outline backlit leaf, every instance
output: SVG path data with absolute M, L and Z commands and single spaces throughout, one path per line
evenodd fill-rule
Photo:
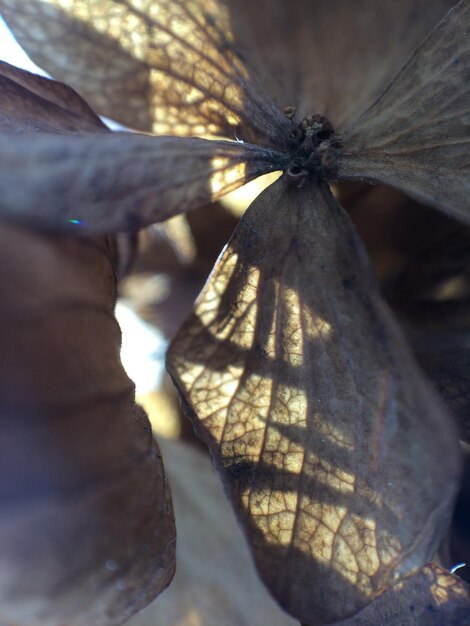
M 262 193 L 246 213 L 185 324 L 170 346 L 167 363 L 200 436 L 207 442 L 249 538 L 260 575 L 282 606 L 298 619 L 310 624 L 328 624 L 354 614 L 403 576 L 422 566 L 432 555 L 446 527 L 458 479 L 460 451 L 450 417 L 418 371 L 375 285 L 363 250 L 347 217 L 326 188 L 310 182 L 300 189 L 289 186 L 284 177 Z
M 423 43 L 393 82 L 361 118 L 344 131 L 344 150 L 338 161 L 339 177 L 382 182 L 397 187 L 419 200 L 448 212 L 461 220 L 470 222 L 470 41 L 468 34 L 470 23 L 470 5 L 467 0 L 462 0 L 449 13 Z
M 237 133 L 250 142 L 262 136 L 268 141 L 279 127 L 287 127 L 287 120 L 261 92 L 260 85 L 252 85 L 247 67 L 235 51 L 225 4 L 216 0 L 45 0 L 33 0 L 27 3 L 16 0 L 0 0 L 0 10 L 20 42 L 40 66 L 45 68 L 56 78 L 65 80 L 79 90 L 98 112 L 137 129 L 154 131 L 159 134 L 226 136 L 232 140 Z
M 341 623 L 336 626 L 376 626 L 380 625 L 395 626 L 468 626 L 470 613 L 470 589 L 462 580 L 435 564 L 430 563 L 413 575 L 403 580 L 390 590 L 381 596 L 354 618 Z
M 218 198 L 225 193 L 264 173 L 281 167 L 280 155 L 268 149 L 241 143 L 203 140 L 194 138 L 156 137 L 127 133 L 56 135 L 38 133 L 28 136 L 17 136 L 12 142 L 7 135 L 0 137 L 0 215 L 32 226 L 61 231 L 73 229 L 84 232 L 110 232 L 132 230 L 192 209 Z

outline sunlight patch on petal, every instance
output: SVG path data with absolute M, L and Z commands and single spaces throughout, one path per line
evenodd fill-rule
M 299 190 L 283 177 L 259 196 L 240 221 L 239 227 L 224 251 L 197 302 L 194 311 L 170 345 L 166 364 L 187 405 L 197 432 L 207 443 L 250 541 L 260 575 L 276 597 L 299 620 L 310 624 L 312 615 L 326 623 L 338 622 L 364 607 L 390 585 L 430 558 L 439 539 L 430 518 L 448 518 L 449 508 L 441 499 L 451 483 L 457 486 L 458 444 L 450 417 L 417 370 L 400 335 L 378 293 L 366 256 L 347 218 L 325 186 L 307 185 Z M 312 581 L 307 590 L 296 582 L 300 579 Z M 342 600 L 333 604 L 325 600 L 332 595 Z M 215 397 L 216 411 L 206 399 Z

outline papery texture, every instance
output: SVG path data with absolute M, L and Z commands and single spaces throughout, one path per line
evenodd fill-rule
M 344 149 L 338 161 L 338 174 L 340 178 L 361 179 L 388 184 L 397 187 L 416 199 L 440 209 L 466 222 L 470 221 L 470 161 L 469 157 L 470 133 L 470 46 L 468 34 L 470 19 L 470 5 L 467 0 L 462 0 L 448 14 L 417 50 L 413 56 L 376 102 L 354 123 L 344 130 Z
M 79 90 L 98 112 L 139 130 L 151 130 L 160 134 L 225 136 L 233 139 L 238 132 L 247 141 L 276 139 L 278 127 L 287 126 L 287 120 L 249 79 L 249 72 L 234 47 L 225 4 L 214 0 L 148 0 L 142 1 L 102 0 L 35 0 L 25 3 L 14 0 L 1 0 L 0 10 L 23 46 L 41 67 L 45 68 L 55 77 L 67 81 Z
M 265 90 L 274 96 L 281 109 L 287 105 L 297 106 L 300 116 L 317 113 L 327 116 L 336 128 L 341 128 L 365 110 L 395 76 L 412 53 L 444 14 L 455 4 L 455 0 L 341 0 L 298 0 L 287 2 L 272 0 L 225 0 L 230 12 L 230 23 L 235 39 L 235 45 L 262 80 Z
M 195 305 L 195 309 L 170 346 L 167 363 L 198 431 L 210 448 L 247 533 L 261 577 L 284 608 L 299 619 L 311 624 L 328 624 L 353 614 L 402 577 L 430 559 L 447 525 L 458 479 L 460 453 L 451 419 L 418 370 L 389 311 L 380 298 L 361 245 L 349 221 L 324 184 L 309 183 L 299 190 L 282 179 L 266 190 L 248 210 Z
M 119 357 L 121 335 L 114 314 L 118 249 L 114 238 L 53 237 L 2 224 L 0 228 L 0 341 L 2 357 L 0 361 L 0 624 L 7 626 L 115 626 L 151 601 L 171 580 L 174 570 L 174 522 L 170 496 L 160 455 L 145 414 L 135 403 L 134 386 L 125 373 Z M 105 127 L 76 93 L 68 87 L 1 64 L 0 127 L 4 134 L 0 149 L 36 141 L 36 137 L 63 139 L 87 128 L 89 138 L 106 139 Z M 43 209 L 40 196 L 29 199 L 38 215 Z M 23 185 L 20 171 L 16 184 Z
M 468 626 L 470 613 L 470 589 L 461 579 L 435 564 L 430 563 L 413 575 L 406 578 L 380 597 L 372 604 L 354 618 L 337 624 L 337 626 L 375 626 L 385 624 L 389 626 Z
M 101 129 L 106 130 L 105 126 L 84 100 L 69 86 L 34 74 L 0 61 L 0 127 L 2 131 L 15 132 L 37 131 L 52 132 L 88 131 L 97 132 Z
M 264 173 L 281 168 L 282 160 L 278 153 L 261 147 L 241 143 L 214 141 L 192 138 L 156 137 L 127 133 L 111 133 L 105 136 L 75 133 L 71 136 L 37 133 L 30 136 L 17 136 L 13 142 L 6 135 L 0 136 L 0 215 L 25 223 L 29 226 L 61 231 L 74 229 L 82 232 L 106 233 L 137 230 L 141 227 L 189 210 L 216 199 L 227 192 Z
M 113 314 L 116 291 L 111 248 L 101 241 L 46 237 L 2 225 L 1 233 L 1 297 L 0 448 L 0 623 L 33 626 L 79 626 L 120 624 L 168 585 L 174 570 L 174 526 L 171 502 L 161 460 L 146 416 L 134 402 L 134 386 L 125 374 L 119 359 L 120 331 Z

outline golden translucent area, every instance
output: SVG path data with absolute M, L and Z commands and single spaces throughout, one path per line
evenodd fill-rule
M 303 331 L 301 321 L 301 306 L 299 301 L 299 297 L 295 289 L 287 287 L 285 292 L 286 322 L 286 327 L 285 331 L 288 337 L 288 341 L 283 344 L 283 351 L 282 358 L 290 365 L 294 367 L 299 367 L 303 365 Z
M 217 301 L 223 291 L 227 286 L 237 267 L 237 254 L 232 254 L 225 260 L 223 278 L 216 284 L 209 282 L 207 286 L 207 297 L 200 301 L 196 308 L 196 313 L 202 324 L 222 340 L 228 340 L 241 348 L 250 349 L 253 341 L 257 311 L 257 304 L 256 299 L 258 283 L 260 274 L 258 268 L 250 268 L 247 274 L 245 288 L 233 306 L 233 316 L 224 320 L 222 324 L 217 324 Z M 239 322 L 240 317 L 244 317 L 244 327 L 240 328 Z
M 227 135 L 227 129 L 238 126 L 243 105 L 243 94 L 240 81 L 247 78 L 247 72 L 235 54 L 231 52 L 232 34 L 229 27 L 227 11 L 223 4 L 212 0 L 116 0 L 81 2 L 73 0 L 45 0 L 45 4 L 59 7 L 75 19 L 90 26 L 107 39 L 114 42 L 140 63 L 148 71 L 148 89 L 153 125 L 152 131 L 158 134 L 202 136 Z
M 460 585 L 456 584 L 455 579 L 444 570 L 434 572 L 434 575 L 430 587 L 431 593 L 434 600 L 438 606 L 450 601 L 451 599 L 455 600 L 459 598 L 463 599 L 467 599 L 468 595 L 464 585 Z
M 309 453 L 307 457 L 304 469 L 306 475 L 314 476 L 319 483 L 332 488 L 339 492 L 348 493 L 353 493 L 355 486 L 355 476 L 352 474 L 335 467 L 325 459 L 322 459 L 313 453 Z
M 226 157 L 217 156 L 212 159 L 212 172 L 210 176 L 210 186 L 212 194 L 212 200 L 214 201 L 218 199 L 226 193 L 240 186 L 245 181 L 246 165 L 242 162 L 233 164 L 233 160 Z
M 293 547 L 333 570 L 362 593 L 369 595 L 374 593 L 373 577 L 384 563 L 390 563 L 400 551 L 400 542 L 379 540 L 375 519 L 354 513 L 341 503 L 343 498 L 355 497 L 356 476 L 308 448 L 309 437 L 340 448 L 349 454 L 354 453 L 355 441 L 352 429 L 324 419 L 323 413 L 308 411 L 313 400 L 304 389 L 277 381 L 254 365 L 249 355 L 254 353 L 266 363 L 282 363 L 291 370 L 303 371 L 306 340 L 326 342 L 333 334 L 331 324 L 319 317 L 301 298 L 297 288 L 286 285 L 276 277 L 271 281 L 271 294 L 277 305 L 273 307 L 264 333 L 260 330 L 260 320 L 265 304 L 259 297 L 262 274 L 257 266 L 244 264 L 242 269 L 236 248 L 229 245 L 195 307 L 194 314 L 199 323 L 187 329 L 199 348 L 171 356 L 185 389 L 190 389 L 193 408 L 221 449 L 222 456 L 227 462 L 262 463 L 264 476 L 270 475 L 270 484 L 240 479 L 238 485 L 240 504 L 249 514 L 252 522 L 269 546 Z M 334 494 L 340 495 L 339 504 L 317 500 L 315 490 L 304 492 L 289 486 L 292 482 L 296 487 L 304 480 L 312 480 L 318 494 L 325 492 L 334 501 Z M 202 327 L 212 340 L 199 344 L 197 337 Z M 377 507 L 381 507 L 381 498 L 376 494 L 368 494 Z M 199 350 L 205 350 L 205 363 L 199 361 Z M 236 281 L 238 289 L 232 293 L 231 288 Z
M 298 504 L 298 493 L 295 491 L 286 491 L 273 489 L 266 493 L 242 494 L 242 501 L 253 517 L 254 522 L 268 544 L 276 546 L 282 546 L 287 547 L 292 544 L 293 530 L 295 523 Z

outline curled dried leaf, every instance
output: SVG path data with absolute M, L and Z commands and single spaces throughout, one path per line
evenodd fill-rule
M 282 155 L 269 149 L 235 142 L 211 141 L 196 138 L 154 137 L 128 133 L 56 135 L 37 133 L 29 136 L 17 136 L 14 142 L 0 137 L 0 216 L 25 223 L 29 226 L 60 231 L 76 230 L 89 233 L 130 231 L 192 209 L 218 198 L 229 191 L 264 173 L 282 167 Z
M 2 358 L 0 372 L 0 623 L 18 626 L 90 626 L 115 626 L 144 606 L 169 584 L 174 571 L 174 524 L 171 501 L 161 459 L 145 413 L 135 404 L 134 386 L 125 373 L 119 359 L 120 331 L 114 316 L 118 246 L 112 238 L 55 237 L 3 225 L 0 229 L 0 305 Z M 72 89 L 3 64 L 0 68 L 0 126 L 4 133 L 1 149 L 23 143 L 71 138 L 76 130 L 90 130 L 89 139 L 107 139 L 106 128 Z M 33 198 L 36 212 L 41 213 L 40 197 Z
M 436 27 L 376 102 L 354 123 L 343 131 L 344 149 L 338 161 L 338 174 L 340 178 L 361 179 L 392 185 L 421 201 L 447 212 L 465 222 L 470 222 L 470 161 L 468 155 L 470 143 L 470 45 L 468 35 L 470 23 L 470 6 L 467 0 L 461 0 Z
M 79 626 L 119 624 L 154 598 L 171 580 L 174 569 L 174 525 L 171 501 L 158 448 L 153 440 L 148 418 L 134 402 L 134 386 L 126 375 L 119 360 L 120 331 L 113 314 L 116 292 L 113 264 L 114 249 L 109 241 L 45 236 L 2 225 L 0 232 L 1 244 L 0 280 L 3 296 L 0 301 L 2 359 L 0 369 L 0 623 L 24 626 Z
M 323 184 L 292 188 L 283 178 L 265 191 L 248 210 L 198 300 L 193 313 L 169 347 L 168 367 L 183 397 L 198 433 L 208 444 L 247 533 L 261 577 L 284 608 L 299 619 L 311 624 L 327 624 L 353 615 L 399 579 L 423 565 L 430 558 L 445 529 L 458 482 L 460 453 L 453 425 L 442 404 L 423 379 L 378 292 L 362 248 L 347 217 Z
M 96 132 L 107 129 L 99 118 L 82 98 L 69 86 L 34 74 L 0 61 L 0 127 L 2 131 L 15 132 L 37 131 L 52 132 L 89 131 Z

